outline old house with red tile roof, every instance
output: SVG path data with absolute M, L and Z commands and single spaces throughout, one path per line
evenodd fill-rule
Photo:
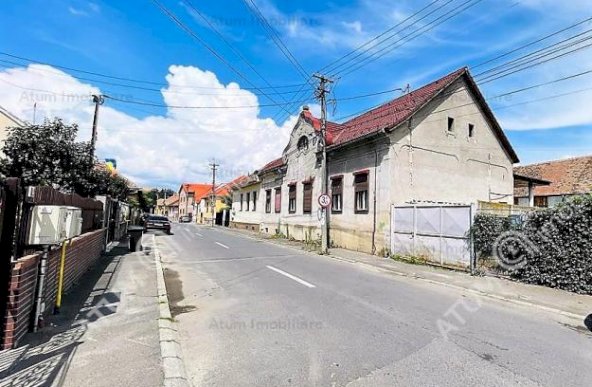
M 565 200 L 577 195 L 592 193 L 592 156 L 578 157 L 520 166 L 514 168 L 514 174 L 547 181 L 551 184 L 534 187 L 532 194 L 532 204 L 537 207 L 552 207 Z M 522 187 L 516 187 L 514 193 L 515 204 L 525 205 L 529 205 L 529 197 L 527 189 Z
M 232 194 L 231 193 L 232 189 L 237 187 L 248 177 L 244 176 L 240 176 L 227 183 L 221 183 L 215 188 L 215 205 L 212 205 L 212 199 L 214 195 L 212 195 L 212 186 L 209 184 L 209 190 L 203 193 L 200 197 L 196 197 L 196 217 L 195 221 L 199 223 L 211 224 L 213 217 L 217 225 L 227 225 L 230 220 L 230 208 L 225 198 Z
M 461 68 L 433 82 L 341 123 L 327 122 L 327 164 L 331 202 L 329 236 L 332 245 L 362 251 L 373 252 L 391 248 L 391 230 L 393 206 L 438 203 L 471 205 L 481 201 L 513 203 L 513 164 L 519 161 L 515 152 L 468 70 Z M 320 238 L 321 211 L 317 199 L 321 193 L 319 135 L 322 122 L 305 107 L 301 113 L 281 157 L 268 163 L 256 172 L 260 185 L 247 188 L 256 193 L 258 218 L 247 212 L 245 192 L 239 190 L 234 193 L 233 213 L 235 226 L 258 227 L 262 232 L 279 233 L 302 240 Z
M 179 209 L 178 214 L 179 218 L 185 216 L 189 216 L 192 220 L 195 213 L 197 203 L 196 198 L 200 198 L 207 192 L 211 190 L 211 184 L 199 183 L 182 183 L 178 191 L 179 199 Z

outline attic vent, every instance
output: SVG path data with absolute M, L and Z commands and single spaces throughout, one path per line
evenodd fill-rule
M 454 118 L 448 116 L 447 127 L 448 132 L 453 132 L 454 130 Z
M 308 148 L 308 139 L 306 136 L 302 136 L 298 141 L 297 146 L 298 150 L 307 150 Z

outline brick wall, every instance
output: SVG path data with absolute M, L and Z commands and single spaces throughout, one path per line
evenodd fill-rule
M 9 285 L 9 294 L 4 322 L 4 335 L 0 344 L 3 349 L 17 347 L 19 340 L 32 328 L 34 307 L 36 282 L 41 253 L 20 258 L 20 259 L 13 263 Z M 105 235 L 105 230 L 97 230 L 82 235 L 71 242 L 67 249 L 64 274 L 64 292 L 68 291 L 90 267 L 94 265 L 100 257 Z M 51 313 L 55 304 L 57 293 L 57 280 L 61 251 L 61 247 L 56 247 L 49 252 L 48 261 L 48 267 L 44 286 L 45 314 Z

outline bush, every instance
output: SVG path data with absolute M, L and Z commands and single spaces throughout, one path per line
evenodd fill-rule
M 474 218 L 474 223 L 470 230 L 470 235 L 472 239 L 474 247 L 477 257 L 482 258 L 488 258 L 492 256 L 492 252 L 493 246 L 497 238 L 504 232 L 510 230 L 511 226 L 511 222 L 509 217 L 503 217 L 482 213 L 478 213 Z
M 523 234 L 533 247 L 524 266 L 513 272 L 512 276 L 524 282 L 558 288 L 578 293 L 592 294 L 592 229 L 592 195 L 586 195 L 572 200 L 557 207 L 543 211 L 538 211 L 529 215 L 523 227 Z

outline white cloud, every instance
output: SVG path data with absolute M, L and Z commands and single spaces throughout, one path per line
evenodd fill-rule
M 68 9 L 68 10 L 72 15 L 77 16 L 88 16 L 88 12 L 87 12 L 84 10 L 72 7 L 73 6 L 69 6 Z
M 99 158 L 117 158 L 119 171 L 139 184 L 175 186 L 183 181 L 210 181 L 208 161 L 215 157 L 221 165 L 219 181 L 229 181 L 240 174 L 260 167 L 270 160 L 280 156 L 297 117 L 292 116 L 280 126 L 268 118 L 261 118 L 258 97 L 249 91 L 241 89 L 237 83 L 221 84 L 214 73 L 194 67 L 172 65 L 166 78 L 168 85 L 162 91 L 166 106 L 219 106 L 219 109 L 180 109 L 168 108 L 165 115 L 152 114 L 140 120 L 120 110 L 122 105 L 108 98 L 100 110 L 97 149 Z M 79 139 L 89 140 L 94 106 L 90 102 L 90 94 L 101 92 L 99 88 L 82 82 L 57 69 L 42 65 L 32 65 L 26 68 L 8 69 L 0 73 L 0 82 L 4 83 L 0 91 L 0 105 L 24 119 L 32 122 L 33 104 L 37 103 L 37 122 L 44 118 L 62 117 L 65 121 L 80 123 Z M 255 106 L 251 108 L 233 109 L 222 108 L 230 106 Z M 216 95 L 198 95 L 196 90 L 201 90 L 206 94 L 220 94 Z M 205 87 L 217 90 L 200 89 Z M 197 88 L 190 91 L 189 86 Z

